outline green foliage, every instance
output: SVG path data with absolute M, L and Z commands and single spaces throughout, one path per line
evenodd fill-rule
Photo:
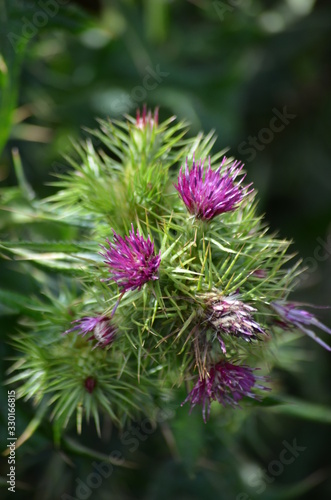
M 17 103 L 18 87 L 21 65 L 30 41 L 41 35 L 45 31 L 52 29 L 68 30 L 72 33 L 78 33 L 94 25 L 80 9 L 70 5 L 66 10 L 57 5 L 59 11 L 56 16 L 47 14 L 42 10 L 36 11 L 35 3 L 31 1 L 9 0 L 3 0 L 0 12 L 0 119 L 1 126 L 0 131 L 0 155 L 8 139 L 14 119 L 14 111 Z M 44 17 L 38 22 L 38 13 Z M 37 21 L 34 20 L 37 15 Z
M 19 24 L 15 18 L 11 18 L 11 8 L 8 13 L 6 8 L 10 3 L 6 1 L 6 5 L 1 9 L 0 14 L 1 29 L 0 34 L 0 121 L 1 125 L 0 134 L 0 154 L 6 143 L 12 126 L 13 114 L 16 104 L 18 89 L 18 80 L 20 69 L 28 40 L 23 38 L 15 51 L 10 44 L 8 38 L 8 34 Z

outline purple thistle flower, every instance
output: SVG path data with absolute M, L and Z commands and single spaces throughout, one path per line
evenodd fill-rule
M 142 116 L 140 113 L 140 109 L 138 108 L 136 112 L 136 126 L 141 129 L 145 129 L 148 124 L 151 129 L 153 128 L 153 127 L 158 125 L 158 113 L 159 109 L 155 108 L 153 117 L 151 111 L 146 109 L 146 104 L 143 105 Z
M 87 340 L 97 340 L 97 343 L 94 348 L 99 346 L 104 347 L 114 341 L 116 333 L 116 327 L 110 322 L 110 318 L 106 316 L 99 316 L 95 317 L 83 317 L 82 319 L 76 320 L 72 323 L 78 323 L 74 327 L 63 333 L 66 334 L 76 331 L 83 336 L 90 332 L 93 332 L 93 335 Z
M 257 380 L 266 380 L 265 377 L 253 375 L 253 371 L 256 370 L 244 365 L 239 366 L 223 361 L 212 367 L 209 372 L 209 377 L 202 379 L 200 378 L 181 405 L 182 406 L 189 401 L 191 405 L 190 413 L 197 404 L 201 404 L 204 423 L 209 419 L 211 402 L 217 401 L 224 406 L 228 405 L 234 408 L 241 406 L 237 403 L 244 397 L 249 397 L 258 400 L 262 399 L 251 391 L 255 389 L 271 390 L 257 383 Z
M 249 305 L 235 298 L 230 296 L 224 298 L 210 292 L 206 301 L 207 305 L 208 322 L 217 333 L 218 337 L 223 353 L 227 353 L 222 336 L 224 334 L 243 339 L 248 342 L 255 340 L 261 340 L 262 337 L 268 337 L 264 329 L 253 318 L 251 314 L 257 310 Z
M 84 386 L 88 393 L 89 392 L 91 394 L 93 392 L 97 382 L 95 378 L 91 376 L 90 376 L 86 378 L 84 382 Z
M 210 220 L 216 216 L 223 213 L 235 210 L 246 195 L 253 191 L 247 191 L 250 185 L 243 188 L 239 185 L 245 179 L 245 174 L 237 184 L 233 183 L 243 167 L 240 162 L 236 161 L 226 166 L 225 165 L 227 158 L 223 157 L 222 163 L 216 171 L 212 170 L 209 156 L 209 165 L 207 169 L 204 169 L 204 163 L 200 160 L 198 165 L 193 159 L 193 166 L 189 172 L 187 158 L 185 165 L 185 170 L 181 167 L 178 178 L 178 185 L 173 186 L 179 193 L 189 212 L 197 218 L 204 220 Z
M 270 304 L 273 308 L 283 320 L 287 326 L 293 325 L 309 336 L 327 350 L 331 352 L 331 347 L 318 337 L 308 326 L 314 326 L 319 328 L 329 334 L 331 334 L 331 329 L 326 326 L 322 323 L 311 313 L 297 307 L 303 304 L 297 303 L 296 302 L 292 303 L 283 301 L 275 301 Z
M 109 239 L 106 240 L 110 248 L 108 249 L 104 247 L 105 253 L 100 253 L 106 258 L 105 263 L 109 268 L 111 275 L 107 280 L 114 280 L 118 285 L 123 293 L 129 290 L 141 289 L 144 284 L 149 281 L 158 279 L 157 273 L 161 259 L 160 253 L 155 256 L 154 245 L 148 236 L 147 241 L 138 232 L 134 233 L 133 225 L 128 237 L 126 235 L 124 239 L 114 232 L 114 243 L 110 242 Z

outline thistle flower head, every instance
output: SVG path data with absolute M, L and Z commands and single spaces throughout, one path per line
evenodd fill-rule
M 122 292 L 130 290 L 140 289 L 148 281 L 158 279 L 157 273 L 161 259 L 160 253 L 155 256 L 154 245 L 148 236 L 147 240 L 136 231 L 135 235 L 133 224 L 130 233 L 124 239 L 114 232 L 114 243 L 106 240 L 110 249 L 103 247 L 106 253 L 101 253 L 105 258 L 105 263 L 108 267 L 112 277 L 107 280 L 114 280 L 118 285 Z
M 252 392 L 253 389 L 259 389 L 268 390 L 270 389 L 257 383 L 258 380 L 265 380 L 264 377 L 255 376 L 253 373 L 254 369 L 244 365 L 240 366 L 223 361 L 213 366 L 210 370 L 207 378 L 199 379 L 198 381 L 182 404 L 182 406 L 189 401 L 191 405 L 191 411 L 197 404 L 201 404 L 204 423 L 209 419 L 211 402 L 217 401 L 224 406 L 228 405 L 234 408 L 240 405 L 237 403 L 244 397 L 248 397 L 260 400 L 259 396 Z
M 217 332 L 223 353 L 227 352 L 226 351 L 222 335 L 226 334 L 234 337 L 241 338 L 248 342 L 255 340 L 259 340 L 263 337 L 268 337 L 263 328 L 253 319 L 252 314 L 256 309 L 232 296 L 225 297 L 221 297 L 214 293 L 209 293 L 206 300 L 207 308 L 206 312 L 208 316 L 207 320 L 210 326 Z
M 240 162 L 236 161 L 229 165 L 225 166 L 226 160 L 224 156 L 222 162 L 217 170 L 212 170 L 209 157 L 209 167 L 204 169 L 204 163 L 200 160 L 198 164 L 193 159 L 193 166 L 189 171 L 187 158 L 185 165 L 185 170 L 181 167 L 178 178 L 178 184 L 174 186 L 179 193 L 189 212 L 197 218 L 204 220 L 210 220 L 216 216 L 223 213 L 235 210 L 248 192 L 248 185 L 243 189 L 240 185 L 245 176 L 235 185 L 234 181 L 243 167 Z
M 148 110 L 148 113 L 146 107 L 146 103 L 143 107 L 142 114 L 140 114 L 140 109 L 138 108 L 136 112 L 136 126 L 140 129 L 144 129 L 148 126 L 152 129 L 153 127 L 158 125 L 158 108 L 155 108 L 153 116 L 151 110 Z
M 94 377 L 90 376 L 86 378 L 84 382 L 84 386 L 87 392 L 88 392 L 91 394 L 93 392 L 96 385 L 96 380 Z
M 331 334 L 331 329 L 326 326 L 317 319 L 314 314 L 299 308 L 301 304 L 282 301 L 275 301 L 270 304 L 284 322 L 287 327 L 293 325 L 309 336 L 327 350 L 331 352 L 331 347 L 318 337 L 308 326 L 314 326 L 324 331 L 329 334 Z
M 84 337 L 87 333 L 93 332 L 93 335 L 87 340 L 97 340 L 97 343 L 95 347 L 99 346 L 104 347 L 114 341 L 116 333 L 116 327 L 110 322 L 110 318 L 106 316 L 98 316 L 96 317 L 84 317 L 81 319 L 75 321 L 72 323 L 77 323 L 74 327 L 66 331 L 65 334 L 72 333 L 70 332 L 76 331 Z

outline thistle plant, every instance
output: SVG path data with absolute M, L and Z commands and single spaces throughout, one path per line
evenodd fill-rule
M 157 110 L 154 114 L 145 110 L 135 118 L 128 115 L 123 121 L 100 121 L 98 130 L 90 130 L 91 138 L 85 144 L 74 144 L 76 156 L 66 158 L 72 168 L 55 180 L 56 194 L 42 201 L 29 196 L 30 216 L 39 221 L 69 227 L 68 240 L 59 242 L 36 241 L 3 243 L 3 252 L 26 260 L 25 269 L 36 276 L 41 294 L 26 304 L 20 330 L 12 339 L 18 352 L 8 383 L 17 384 L 19 396 L 45 407 L 60 433 L 75 413 L 78 431 L 82 428 L 83 417 L 93 417 L 98 430 L 101 413 L 107 413 L 119 427 L 141 412 L 152 417 L 156 408 L 164 407 L 183 394 L 181 411 L 187 411 L 185 403 L 200 407 L 205 423 L 215 410 L 215 418 L 222 418 L 222 412 L 257 404 L 273 390 L 272 366 L 277 360 L 277 346 L 295 330 L 304 332 L 330 351 L 328 344 L 317 337 L 311 328 L 318 327 L 327 333 L 331 332 L 310 313 L 287 300 L 301 271 L 298 262 L 291 263 L 294 256 L 288 253 L 289 242 L 270 233 L 263 219 L 257 212 L 256 193 L 252 185 L 246 183 L 242 164 L 224 156 L 225 151 L 214 154 L 212 150 L 215 140 L 213 133 L 187 138 L 188 125 L 173 118 L 159 123 Z

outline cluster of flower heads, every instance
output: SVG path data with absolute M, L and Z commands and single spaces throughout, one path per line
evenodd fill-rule
M 215 332 L 220 345 L 223 356 L 218 363 L 207 366 L 182 404 L 190 402 L 192 410 L 195 405 L 201 404 L 204 422 L 209 418 L 211 402 L 216 400 L 223 405 L 238 406 L 238 402 L 244 397 L 260 399 L 252 390 L 270 390 L 258 382 L 265 377 L 253 375 L 256 369 L 243 365 L 232 364 L 225 359 L 226 347 L 224 341 L 224 335 L 241 339 L 247 342 L 264 340 L 268 338 L 266 331 L 253 317 L 256 309 L 240 300 L 236 294 L 226 297 L 219 293 L 205 294 L 205 315 L 201 325 L 206 324 Z M 245 175 L 235 182 L 243 167 L 238 161 L 230 162 L 224 157 L 218 169 L 213 170 L 210 165 L 205 169 L 205 160 L 194 161 L 190 171 L 187 158 L 184 168 L 180 169 L 177 182 L 174 186 L 184 203 L 189 213 L 197 219 L 209 221 L 223 213 L 236 210 L 246 197 L 251 193 L 250 186 L 241 186 Z M 120 299 L 128 291 L 139 290 L 148 282 L 158 279 L 158 272 L 161 261 L 161 254 L 156 252 L 149 235 L 146 240 L 132 225 L 128 236 L 123 238 L 113 230 L 113 241 L 106 240 L 108 247 L 102 246 L 104 261 L 111 276 L 106 280 L 111 280 L 117 284 L 121 293 Z M 110 317 L 102 315 L 91 317 L 87 316 L 75 321 L 76 325 L 64 333 L 75 331 L 83 336 L 92 333 L 88 340 L 97 340 L 95 347 L 106 347 L 113 343 L 118 328 L 113 324 L 113 317 L 118 305 L 118 301 Z M 331 335 L 331 330 L 318 321 L 312 313 L 296 308 L 297 304 L 282 302 L 275 302 L 270 305 L 288 328 L 298 328 L 327 349 L 331 348 L 314 334 L 307 326 L 312 325 L 320 328 Z M 137 110 L 136 126 L 140 129 L 157 127 L 158 122 L 158 109 L 153 115 L 144 108 L 141 116 Z M 97 381 L 89 376 L 84 383 L 87 391 L 92 393 Z
M 149 236 L 146 240 L 138 231 L 135 232 L 132 224 L 130 234 L 123 239 L 114 231 L 114 242 L 107 241 L 109 248 L 102 246 L 105 252 L 100 254 L 105 257 L 104 263 L 108 266 L 111 277 L 105 280 L 111 280 L 116 282 L 122 294 L 130 290 L 140 290 L 143 285 L 149 281 L 158 279 L 158 270 L 161 259 L 160 253 L 155 255 L 154 245 Z M 65 334 L 75 331 L 84 336 L 88 333 L 94 333 L 88 340 L 97 340 L 95 347 L 99 346 L 104 347 L 112 343 L 115 339 L 117 328 L 112 322 L 112 318 L 119 303 L 117 302 L 110 317 L 102 315 L 94 316 L 96 317 L 88 316 L 75 321 L 76 325 L 72 328 L 66 331 Z

